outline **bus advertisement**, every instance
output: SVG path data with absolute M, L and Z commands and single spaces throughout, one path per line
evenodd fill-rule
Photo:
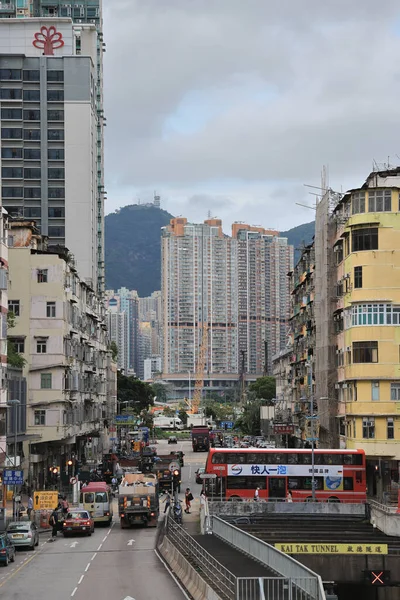
M 213 448 L 208 453 L 205 473 L 217 475 L 217 479 L 209 479 L 204 482 L 207 495 L 216 495 L 229 499 L 254 499 L 256 488 L 259 500 L 282 500 L 289 499 L 294 502 L 312 501 L 312 482 L 314 479 L 315 499 L 319 502 L 366 503 L 366 464 L 364 450 L 314 450 L 314 477 L 312 466 L 312 451 L 308 449 L 265 449 L 249 448 L 245 449 Z

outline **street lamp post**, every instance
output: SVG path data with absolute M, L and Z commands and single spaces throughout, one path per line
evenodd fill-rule
M 189 388 L 188 393 L 189 407 L 190 411 L 192 407 L 191 404 L 191 373 L 192 372 L 188 371 L 189 378 L 188 380 Z
M 18 429 L 17 425 L 18 417 L 17 408 L 20 403 L 20 399 L 11 399 L 8 403 L 10 407 L 13 406 L 14 410 L 13 409 L 14 417 L 13 415 L 14 435 L 14 458 L 13 465 L 15 471 L 17 465 L 17 458 L 17 435 Z M 16 486 L 14 483 L 14 509 L 13 518 L 17 521 L 17 504 L 15 500 L 16 496 Z

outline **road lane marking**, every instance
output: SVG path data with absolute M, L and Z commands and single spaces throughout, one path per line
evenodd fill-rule
M 84 574 L 82 574 L 78 582 L 78 584 L 79 586 L 84 578 Z
M 24 560 L 20 566 L 12 573 L 8 576 L 5 576 L 1 579 L 5 578 L 5 580 L 1 583 L 0 584 L 0 588 L 11 579 L 24 567 L 36 557 L 40 555 L 41 553 L 42 552 L 38 552 L 31 557 Z
M 72 598 L 75 594 L 78 588 L 76 586 L 71 594 L 71 596 Z
M 134 539 L 130 539 L 127 544 L 128 546 L 132 546 L 135 541 Z
M 107 539 L 107 535 L 103 538 L 102 542 L 104 543 L 106 540 Z
M 98 551 L 100 551 L 101 547 L 102 549 L 102 544 L 100 544 L 97 550 Z
M 77 544 L 78 546 L 79 542 L 75 541 L 73 542 L 72 542 L 70 546 L 71 548 L 75 548 Z
M 85 573 L 86 572 L 88 571 L 90 567 L 90 563 L 88 563 L 85 569 Z
M 91 561 L 93 561 L 95 558 L 97 554 L 97 552 L 95 553 L 94 554 L 92 557 Z

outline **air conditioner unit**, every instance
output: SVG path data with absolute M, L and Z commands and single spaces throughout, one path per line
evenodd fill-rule
M 346 351 L 351 351 L 351 346 L 347 346 L 346 349 Z
M 343 383 L 345 384 L 342 384 L 343 389 L 347 389 L 348 388 L 348 384 L 347 383 Z
M 335 385 L 335 389 L 340 389 L 340 384 L 336 383 Z

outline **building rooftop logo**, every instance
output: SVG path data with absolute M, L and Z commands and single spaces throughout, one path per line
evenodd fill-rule
M 64 42 L 62 38 L 62 34 L 56 30 L 54 26 L 48 27 L 44 26 L 40 28 L 40 32 L 35 33 L 34 37 L 33 46 L 39 49 L 44 49 L 43 55 L 54 55 L 54 49 L 60 48 L 64 46 Z

